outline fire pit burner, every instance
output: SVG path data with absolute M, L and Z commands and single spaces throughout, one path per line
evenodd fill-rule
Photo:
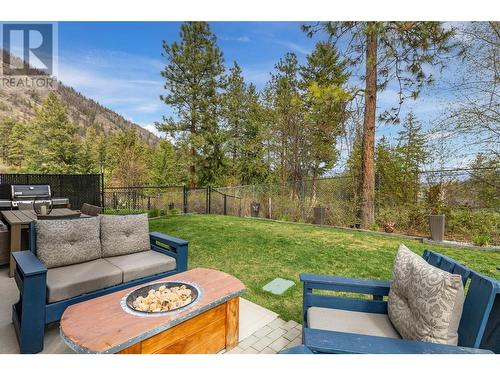
M 130 292 L 124 299 L 122 305 L 125 309 L 137 314 L 149 316 L 156 316 L 162 314 L 166 314 L 183 309 L 191 305 L 200 298 L 201 292 L 198 287 L 187 282 L 177 281 L 172 281 L 170 282 L 161 282 L 149 284 Z M 184 305 L 164 311 L 150 312 L 142 311 L 134 306 L 134 302 L 139 297 L 146 298 L 151 290 L 160 291 L 160 287 L 163 291 L 166 288 L 178 288 L 182 286 L 191 291 L 191 301 Z

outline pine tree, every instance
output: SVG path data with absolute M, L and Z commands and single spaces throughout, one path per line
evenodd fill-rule
M 350 98 L 350 93 L 344 88 L 350 75 L 345 71 L 347 62 L 341 60 L 334 46 L 328 43 L 316 43 L 315 50 L 307 58 L 307 64 L 301 68 L 301 84 L 304 91 L 304 109 L 306 116 L 305 124 L 307 133 L 306 134 L 309 152 L 305 161 L 312 176 L 312 194 L 316 196 L 316 179 L 327 171 L 332 169 L 338 157 L 338 152 L 336 148 L 337 138 L 344 133 L 346 114 L 346 104 Z
M 190 149 L 190 187 L 195 188 L 198 176 L 199 183 L 212 183 L 217 171 L 211 171 L 206 168 L 219 168 L 223 165 L 222 138 L 218 123 L 220 104 L 219 92 L 223 87 L 223 79 L 224 67 L 222 54 L 216 44 L 216 39 L 207 22 L 187 22 L 182 24 L 180 33 L 181 41 L 171 43 L 163 42 L 164 55 L 169 62 L 161 73 L 165 80 L 165 87 L 167 94 L 160 96 L 164 102 L 176 110 L 177 119 L 165 118 L 163 124 L 157 124 L 158 129 L 178 138 L 184 138 Z
M 11 140 L 11 136 L 12 130 L 16 123 L 16 121 L 7 119 L 1 122 L 0 123 L 0 157 L 3 161 L 7 162 L 9 145 Z
M 243 122 L 247 119 L 248 113 L 246 105 L 246 86 L 243 78 L 241 69 L 235 61 L 233 67 L 230 68 L 225 91 L 223 95 L 223 108 L 222 115 L 225 121 L 225 128 L 226 147 L 228 155 L 228 171 L 229 179 L 235 182 L 239 180 L 239 166 L 241 154 L 241 134 Z
M 268 178 L 269 172 L 269 166 L 265 159 L 266 152 L 265 145 L 265 141 L 266 137 L 264 128 L 265 120 L 265 113 L 262 105 L 260 101 L 260 97 L 254 85 L 250 84 L 245 93 L 245 104 L 246 114 L 239 133 L 238 132 L 239 144 L 241 151 L 237 169 L 240 180 L 240 184 L 244 185 L 251 184 L 258 184 L 263 182 Z
M 183 165 L 180 159 L 180 152 L 167 140 L 161 139 L 153 152 L 151 164 L 152 170 L 152 174 L 151 178 L 154 185 L 161 186 L 177 185 L 186 182 L 185 178 L 182 177 L 187 174 L 179 167 Z
M 275 71 L 271 76 L 271 81 L 268 83 L 266 97 L 268 97 L 270 109 L 275 113 L 274 117 L 275 123 L 273 127 L 273 139 L 272 152 L 276 161 L 276 169 L 281 181 L 293 180 L 298 181 L 304 177 L 306 170 L 302 162 L 304 152 L 306 152 L 303 122 L 302 105 L 301 94 L 299 84 L 299 66 L 297 58 L 294 53 L 287 53 L 275 66 Z
M 241 184 L 260 183 L 264 181 L 268 174 L 268 168 L 264 159 L 265 151 L 264 146 L 263 121 L 263 110 L 259 94 L 253 84 L 247 85 L 244 80 L 240 66 L 235 62 L 227 79 L 226 89 L 223 95 L 223 116 L 225 123 L 225 132 L 227 159 L 227 170 L 228 178 L 225 184 Z
M 6 151 L 6 159 L 7 163 L 16 167 L 25 167 L 26 145 L 26 141 L 28 133 L 27 127 L 24 123 L 18 122 L 14 124 L 11 131 Z
M 379 116 L 382 121 L 398 122 L 402 103 L 408 98 L 416 99 L 424 86 L 433 82 L 432 74 L 427 74 L 426 66 L 445 66 L 444 57 L 453 50 L 452 37 L 455 29 L 445 29 L 440 22 L 405 22 L 328 22 L 317 25 L 304 25 L 304 30 L 310 36 L 319 31 L 326 32 L 331 42 L 343 50 L 354 68 L 364 67 L 365 90 L 358 90 L 364 94 L 364 111 L 362 154 L 362 190 L 361 223 L 364 228 L 368 228 L 374 221 L 375 175 L 374 164 L 376 111 L 377 103 L 377 91 L 386 88 L 390 82 L 395 82 L 399 88 L 399 103 Z
M 398 143 L 396 151 L 399 156 L 402 172 L 401 176 L 402 178 L 401 185 L 404 186 L 403 193 L 405 202 L 416 202 L 418 197 L 418 193 L 420 189 L 420 173 L 424 164 L 428 161 L 429 157 L 426 135 L 423 131 L 420 123 L 411 111 L 407 116 L 403 124 L 403 130 L 398 133 Z
M 148 163 L 149 159 L 148 148 L 145 144 L 141 142 L 139 136 L 134 129 L 118 133 L 110 137 L 107 153 L 106 170 L 107 177 L 113 186 L 142 186 L 150 180 Z
M 26 141 L 26 146 L 27 150 L 26 155 L 27 168 L 31 171 L 46 173 L 74 173 L 78 168 L 78 142 L 76 138 L 77 130 L 77 126 L 70 121 L 66 113 L 66 109 L 60 102 L 55 94 L 52 91 L 45 99 L 41 108 L 36 111 L 36 117 L 29 126 L 29 134 Z
M 101 173 L 102 156 L 101 158 L 102 143 L 104 142 L 104 138 L 96 132 L 95 128 L 89 126 L 86 130 L 85 136 L 81 142 L 79 149 L 78 158 L 78 169 L 80 173 Z

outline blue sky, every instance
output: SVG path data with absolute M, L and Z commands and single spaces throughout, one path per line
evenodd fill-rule
M 164 91 L 160 72 L 166 62 L 161 55 L 161 40 L 169 42 L 179 39 L 180 22 L 60 22 L 58 26 L 59 60 L 58 76 L 61 81 L 145 128 L 155 132 L 154 122 L 161 121 L 163 115 L 173 114 L 172 110 L 160 101 L 159 97 Z M 234 60 L 238 61 L 248 82 L 252 82 L 260 89 L 264 87 L 276 62 L 287 52 L 294 52 L 302 63 L 320 38 L 309 39 L 300 29 L 302 22 L 212 22 L 211 27 L 217 38 L 219 46 L 223 52 L 226 66 L 231 66 Z M 453 97 L 442 82 L 433 87 L 426 89 L 417 101 L 409 101 L 404 107 L 403 114 L 412 109 L 427 129 L 446 106 L 452 102 Z M 379 93 L 379 112 L 394 105 L 398 101 L 396 87 L 390 86 L 383 92 Z M 397 126 L 378 124 L 377 137 L 384 135 L 394 137 L 401 128 Z M 451 78 L 457 65 L 453 63 L 443 75 L 437 74 L 438 82 Z M 438 139 L 439 133 L 430 138 Z M 353 79 L 353 83 L 360 84 L 357 80 Z
M 163 92 L 163 80 L 159 72 L 166 63 L 161 54 L 162 50 L 161 45 L 163 39 L 169 42 L 179 39 L 180 22 L 138 22 L 68 23 L 59 23 L 59 78 L 65 83 L 137 123 L 150 128 L 155 121 L 161 121 L 162 115 L 170 113 L 170 109 L 158 99 Z M 217 35 L 219 47 L 223 50 L 226 65 L 230 67 L 235 59 L 241 65 L 246 81 L 255 83 L 258 88 L 263 88 L 275 63 L 287 52 L 294 51 L 301 61 L 313 48 L 316 41 L 308 39 L 300 30 L 301 23 L 291 23 L 279 22 L 273 23 L 217 22 L 211 24 L 212 31 Z

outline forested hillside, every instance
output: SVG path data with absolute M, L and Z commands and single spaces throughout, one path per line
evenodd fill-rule
M 127 120 L 115 112 L 84 96 L 72 88 L 65 85 L 59 82 L 55 93 L 62 104 L 67 107 L 67 114 L 70 120 L 78 127 L 77 132 L 78 136 L 84 136 L 87 128 L 93 127 L 100 134 L 110 134 L 134 129 L 145 144 L 154 145 L 158 142 L 158 137 L 142 127 Z M 11 120 L 23 122 L 29 122 L 35 117 L 36 111 L 42 104 L 44 99 L 47 95 L 49 91 L 39 90 L 10 90 L 0 89 L 0 121 L 7 120 Z M 2 57 L 2 69 L 7 69 L 4 63 L 5 59 Z M 3 56 L 4 51 L 0 56 Z

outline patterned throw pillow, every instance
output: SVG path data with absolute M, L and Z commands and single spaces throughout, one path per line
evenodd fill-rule
M 423 341 L 453 345 L 457 345 L 458 339 L 458 331 L 464 300 L 464 291 L 461 276 L 452 274 L 430 265 L 423 259 L 401 244 L 394 262 L 392 281 L 388 299 L 388 312 L 391 322 L 404 339 Z
M 101 221 L 101 233 L 102 257 L 108 257 L 135 253 L 150 250 L 149 226 L 148 219 L 146 214 L 138 215 L 100 215 Z
M 37 220 L 35 224 L 36 230 L 37 257 L 44 263 L 47 268 L 54 268 L 88 261 L 100 258 L 101 254 L 100 229 L 99 218 L 95 217 L 93 218 L 50 220 Z

